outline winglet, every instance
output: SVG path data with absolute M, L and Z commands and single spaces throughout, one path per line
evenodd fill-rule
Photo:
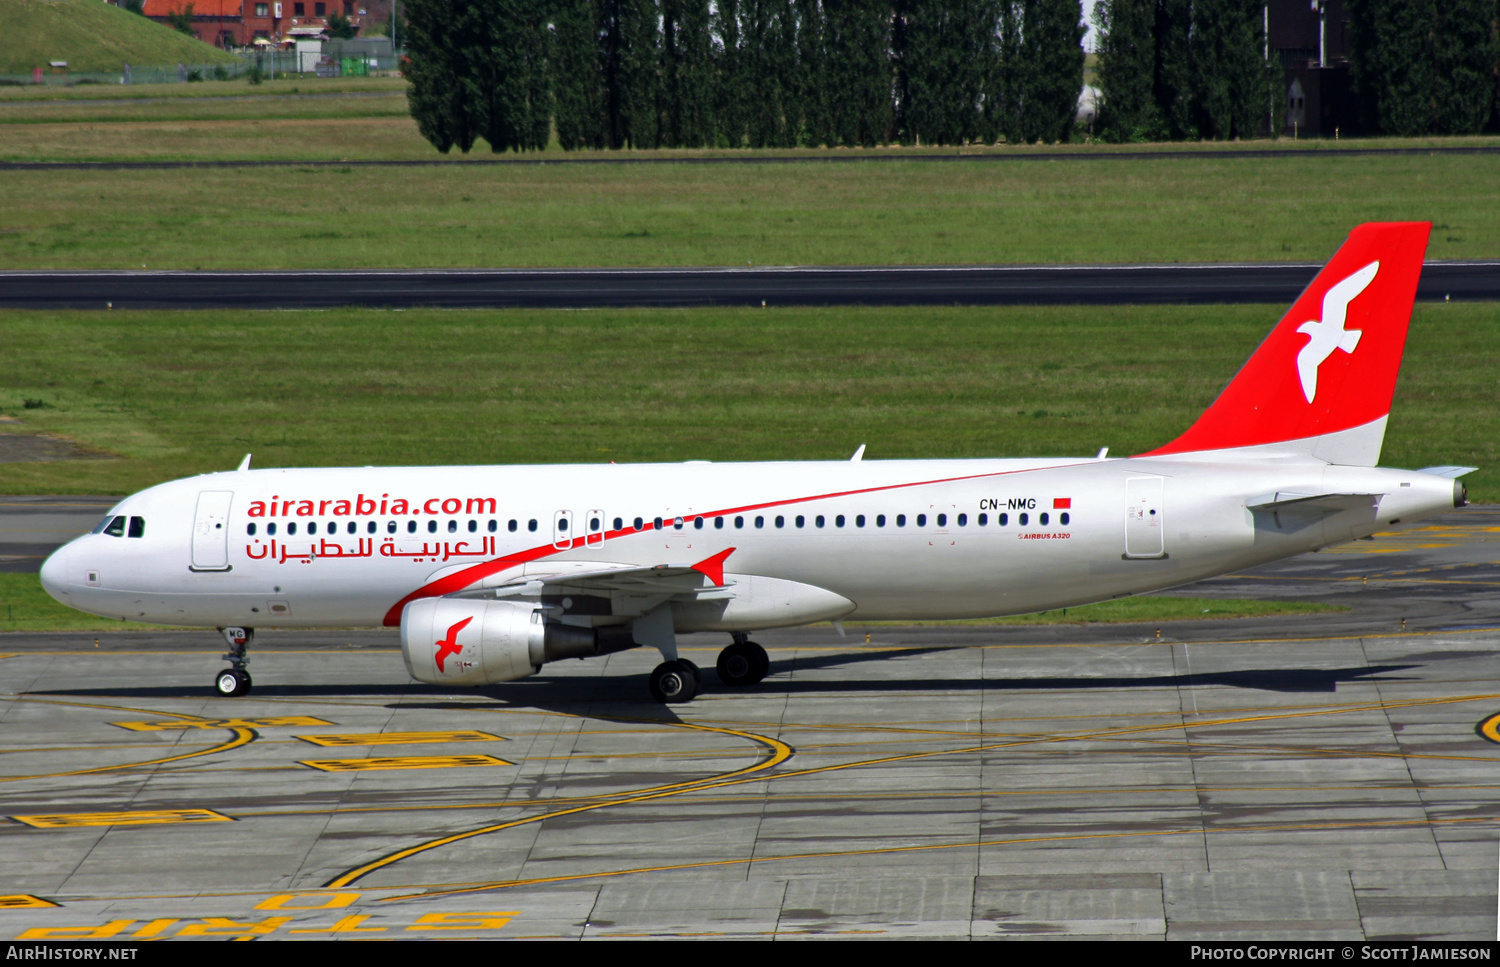
M 237 468 L 238 471 L 244 471 L 250 468 L 252 454 L 247 453 Z
M 724 564 L 726 560 L 737 548 L 732 547 L 692 565 L 692 569 L 702 574 L 710 580 L 714 586 L 722 586 L 724 582 Z
M 866 444 L 861 444 L 851 457 L 850 462 L 860 462 L 865 452 L 866 448 Z

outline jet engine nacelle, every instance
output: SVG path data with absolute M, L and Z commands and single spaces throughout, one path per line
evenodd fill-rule
M 543 607 L 529 602 L 475 600 L 470 598 L 428 598 L 412 601 L 404 608 L 400 625 L 403 656 L 410 676 L 428 684 L 473 686 L 511 681 L 536 673 L 545 662 L 604 654 L 636 646 L 627 628 L 592 629 L 547 622 Z

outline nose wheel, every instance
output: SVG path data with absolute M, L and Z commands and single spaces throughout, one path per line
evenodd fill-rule
M 225 697 L 234 697 L 246 694 L 250 691 L 253 683 L 250 675 L 243 670 L 230 668 L 222 670 L 215 679 L 215 688 L 218 694 Z
M 246 668 L 249 661 L 247 650 L 254 633 L 253 628 L 228 627 L 221 629 L 229 649 L 223 657 L 232 667 L 220 671 L 215 678 L 214 687 L 217 694 L 226 697 L 236 697 L 250 692 L 253 682 Z

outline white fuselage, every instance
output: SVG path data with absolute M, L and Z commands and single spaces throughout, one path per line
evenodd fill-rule
M 41 577 L 50 594 L 82 611 L 130 620 L 196 626 L 310 627 L 396 624 L 401 604 L 445 576 L 465 587 L 491 587 L 522 574 L 594 566 L 692 564 L 730 549 L 725 575 L 776 579 L 830 592 L 852 607 L 757 612 L 754 628 L 832 617 L 891 620 L 961 618 L 1048 610 L 1163 588 L 1346 541 L 1454 507 L 1454 481 L 1423 472 L 1336 466 L 1312 460 L 1221 451 L 1165 458 L 819 462 L 804 463 L 510 466 L 247 470 L 205 475 L 159 485 L 124 500 L 110 517 L 140 518 L 139 537 L 98 532 L 73 540 L 47 560 Z M 1251 507 L 1278 493 L 1373 495 L 1349 508 L 1277 513 Z M 678 614 L 678 631 L 751 629 L 706 611 Z

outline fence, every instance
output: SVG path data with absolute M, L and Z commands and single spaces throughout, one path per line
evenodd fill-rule
M 238 52 L 234 61 L 211 64 L 182 64 L 146 66 L 122 65 L 120 70 L 109 72 L 56 71 L 47 68 L 39 74 L 0 74 L 0 86 L 31 86 L 38 83 L 53 87 L 72 87 L 82 85 L 158 84 L 216 80 L 232 80 L 247 77 L 258 63 L 264 77 L 269 78 L 298 74 L 298 59 L 295 50 L 269 49 L 271 50 Z M 339 58 L 338 72 L 318 71 L 318 76 L 357 76 L 399 70 L 401 51 L 389 54 Z

